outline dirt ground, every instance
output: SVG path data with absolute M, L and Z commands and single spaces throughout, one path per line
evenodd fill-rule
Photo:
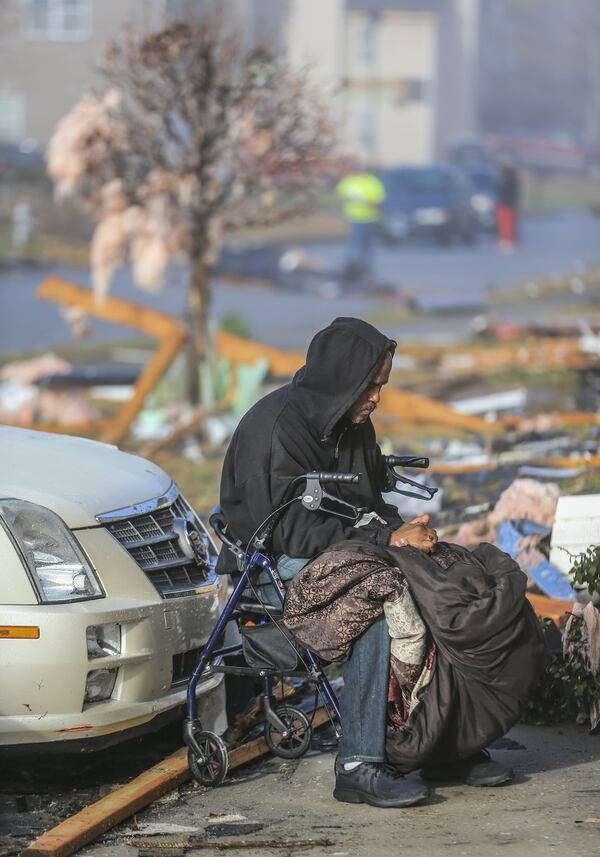
M 80 853 L 86 857 L 135 857 L 139 854 L 183 854 L 167 844 L 184 843 L 190 837 L 207 837 L 212 829 L 216 847 L 185 851 L 189 854 L 227 854 L 251 857 L 268 854 L 344 857 L 386 857 L 398 853 L 410 853 L 411 857 L 476 857 L 547 857 L 550 848 L 570 857 L 588 857 L 600 853 L 600 736 L 591 736 L 576 726 L 546 727 L 518 726 L 493 750 L 494 757 L 515 767 L 516 783 L 500 788 L 472 788 L 462 785 L 436 785 L 427 804 L 409 809 L 384 810 L 336 802 L 332 797 L 333 777 L 333 755 L 313 754 L 294 762 L 270 758 L 232 774 L 223 786 L 211 791 L 191 784 L 161 799 L 130 822 L 107 834 L 103 840 Z M 330 840 L 313 847 L 222 848 L 230 839 L 273 840 L 281 843 L 299 839 Z M 143 837 L 145 841 L 142 848 L 127 843 Z M 166 831 L 150 837 L 152 829 Z

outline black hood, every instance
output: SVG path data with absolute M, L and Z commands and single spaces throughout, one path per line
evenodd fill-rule
M 329 326 L 316 334 L 310 343 L 305 364 L 296 374 L 292 382 L 292 395 L 300 400 L 301 405 L 311 424 L 315 425 L 323 437 L 329 435 L 336 424 L 354 403 L 366 388 L 386 353 L 393 354 L 396 344 L 367 322 L 354 318 L 335 318 Z

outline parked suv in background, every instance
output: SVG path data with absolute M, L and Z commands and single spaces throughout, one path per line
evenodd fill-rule
M 381 236 L 388 241 L 401 241 L 412 236 L 425 236 L 443 244 L 460 241 L 470 245 L 476 238 L 478 226 L 471 202 L 473 190 L 467 177 L 452 166 L 443 164 L 424 167 L 404 167 L 385 170 L 379 174 L 386 190 L 386 201 L 381 205 L 382 215 L 379 225 Z
M 165 472 L 147 460 L 94 441 L 0 426 L 0 747 L 22 750 L 77 742 L 77 749 L 95 749 L 126 738 L 138 730 L 156 726 L 176 715 L 185 698 L 187 678 L 219 614 L 226 596 L 224 579 L 215 574 L 216 548 L 204 525 Z M 219 675 L 199 683 L 200 713 L 206 729 L 225 729 L 224 688 Z

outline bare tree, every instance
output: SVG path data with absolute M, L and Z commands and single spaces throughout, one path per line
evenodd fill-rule
M 100 296 L 106 294 L 114 271 L 129 256 L 136 284 L 148 289 L 160 288 L 167 263 L 184 255 L 191 263 L 188 298 L 191 349 L 195 370 L 189 396 L 198 401 L 198 363 L 206 358 L 211 266 L 216 262 L 224 230 L 255 225 L 269 225 L 308 209 L 333 165 L 333 134 L 323 103 L 308 82 L 306 69 L 293 71 L 267 47 L 244 47 L 238 34 L 214 11 L 191 23 L 172 23 L 162 31 L 144 38 L 130 32 L 107 47 L 102 66 L 111 87 L 101 96 L 86 94 L 59 123 L 48 147 L 47 164 L 59 196 L 72 195 L 82 200 L 98 220 L 90 249 L 94 287 Z

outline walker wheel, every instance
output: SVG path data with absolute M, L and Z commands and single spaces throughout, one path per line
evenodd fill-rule
M 228 771 L 228 754 L 226 746 L 222 739 L 214 733 L 209 731 L 201 731 L 194 736 L 202 755 L 197 754 L 193 748 L 188 748 L 188 763 L 193 777 L 200 785 L 216 787 L 224 781 Z
M 276 714 L 286 726 L 287 735 L 284 735 L 268 722 L 265 725 L 264 737 L 268 746 L 274 754 L 280 757 L 289 759 L 298 758 L 306 752 L 310 745 L 312 734 L 312 726 L 303 711 L 294 707 L 284 705 L 276 709 Z

